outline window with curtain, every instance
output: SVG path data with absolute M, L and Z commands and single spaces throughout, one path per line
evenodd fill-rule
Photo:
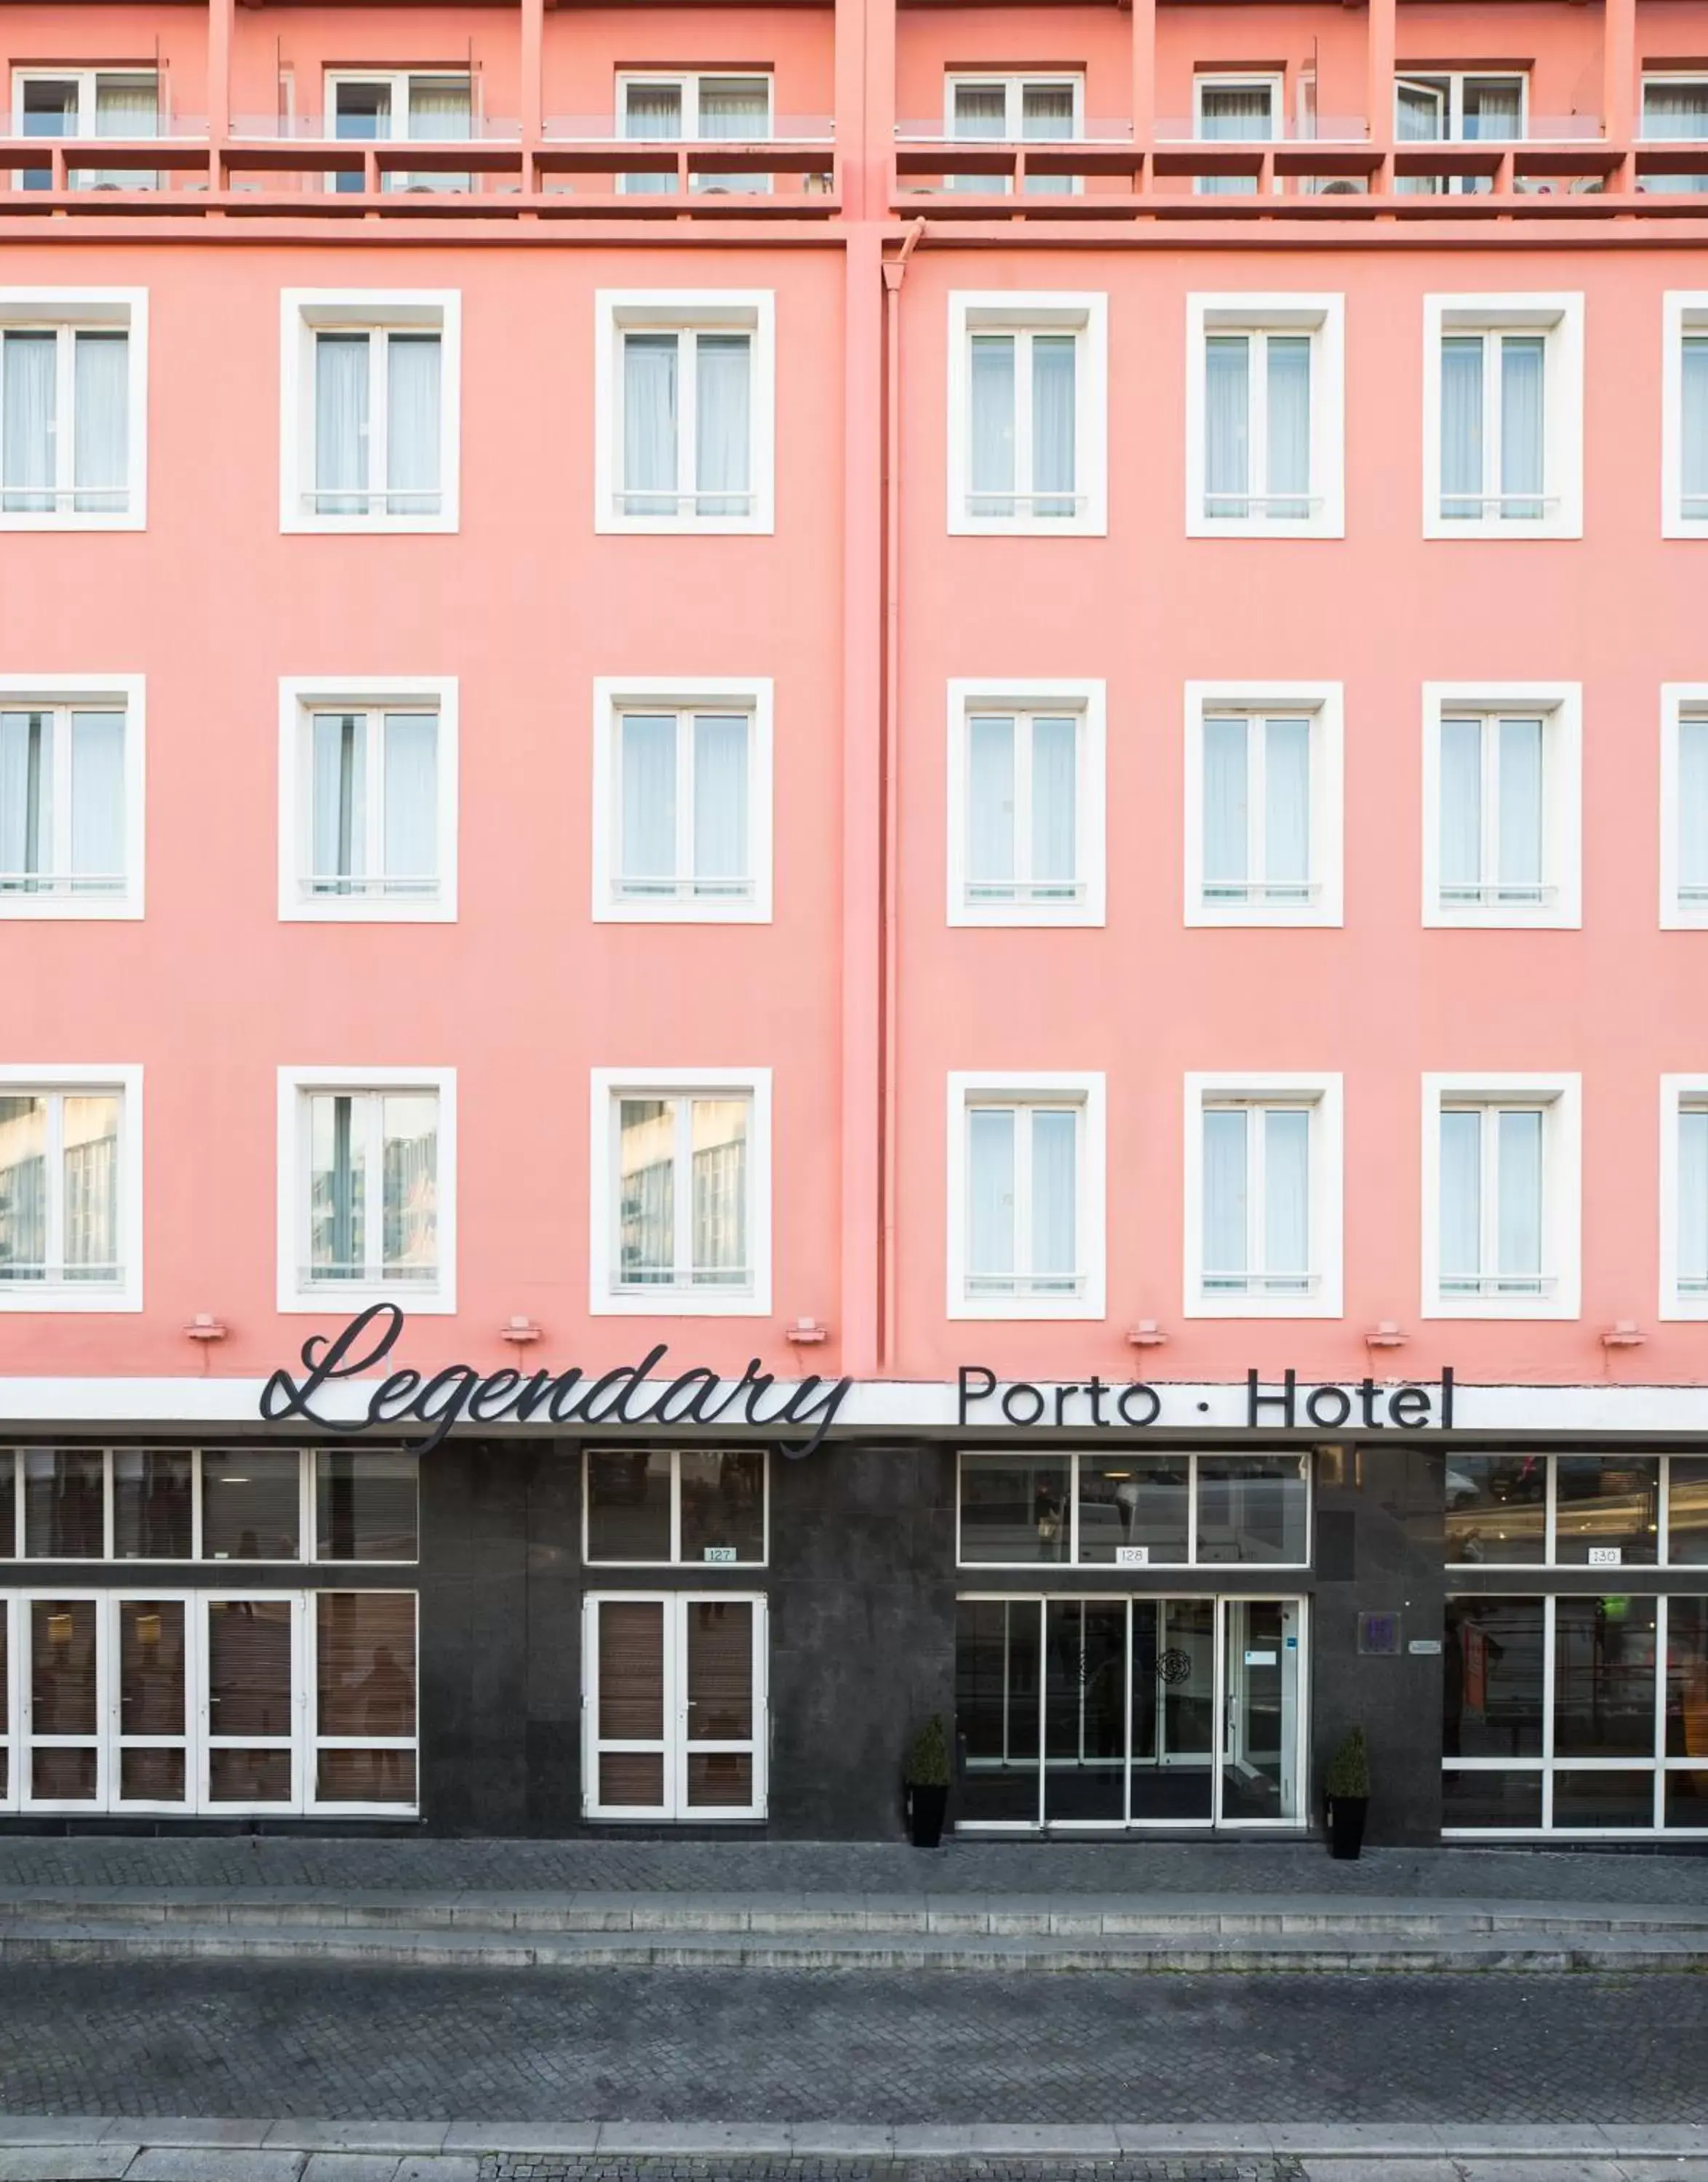
M 158 78 L 153 70 L 88 70 L 14 73 L 14 95 L 19 134 L 31 138 L 113 137 L 130 140 L 152 138 L 160 133 Z M 72 169 L 69 179 L 73 188 L 154 189 L 159 186 L 160 175 L 152 170 Z M 25 171 L 19 178 L 25 189 L 51 189 L 51 171 Z
M 772 78 L 768 75 L 691 74 L 669 77 L 626 77 L 618 83 L 618 111 L 620 134 L 629 140 L 751 142 L 768 140 L 774 133 Z M 696 191 L 718 193 L 763 193 L 772 186 L 768 172 L 695 174 L 690 186 Z M 676 187 L 673 174 L 621 175 L 618 186 L 625 193 L 669 193 Z
M 1448 714 L 1439 721 L 1439 900 L 1441 908 L 1543 907 L 1554 902 L 1558 889 L 1548 872 L 1544 776 L 1548 761 L 1548 721 L 1541 714 Z
M 124 1278 L 120 1240 L 120 1132 L 124 1095 L 119 1090 L 6 1088 L 0 1090 L 0 1289 L 26 1283 L 32 1293 L 42 1289 L 119 1286 Z
M 1204 512 L 1206 518 L 1243 522 L 1305 521 L 1318 512 L 1321 499 L 1312 494 L 1312 335 L 1307 331 L 1210 331 L 1204 342 L 1205 402 Z
M 751 834 L 753 718 L 747 709 L 649 707 L 618 710 L 617 719 L 614 892 L 619 900 L 714 903 L 751 900 L 755 887 Z
M 1676 1288 L 1679 1299 L 1708 1299 L 1708 1099 L 1695 1097 L 1681 1102 L 1677 1118 L 1677 1196 L 1674 1226 Z
M 1300 904 L 1312 901 L 1319 892 L 1312 874 L 1312 720 L 1309 713 L 1206 712 L 1203 721 L 1203 896 L 1206 905 L 1233 903 Z
M 1522 75 L 1489 75 L 1449 72 L 1415 75 L 1408 72 L 1395 80 L 1395 132 L 1397 143 L 1517 141 L 1524 134 L 1527 80 Z M 1417 194 L 1484 194 L 1492 188 L 1492 178 L 1483 175 L 1401 175 L 1395 183 L 1400 192 Z
M 1642 96 L 1642 134 L 1644 138 L 1678 141 L 1697 141 L 1708 138 L 1708 78 L 1644 78 Z M 1708 174 L 1652 174 L 1639 175 L 1637 186 L 1644 192 L 1701 192 L 1708 190 Z
M 123 516 L 131 512 L 129 333 L 122 328 L 60 324 L 10 325 L 0 331 L 0 514 L 67 519 Z
M 1268 141 L 1279 136 L 1280 82 L 1277 79 L 1216 80 L 1201 77 L 1195 80 L 1195 136 L 1200 141 L 1224 142 Z M 1252 175 L 1201 175 L 1195 178 L 1193 188 L 1199 194 L 1256 194 L 1258 179 Z
M 307 1154 L 307 1251 L 302 1283 L 309 1288 L 344 1284 L 436 1286 L 440 1275 L 438 1238 L 439 1094 L 424 1089 L 313 1090 L 302 1094 Z
M 974 518 L 1051 520 L 1073 518 L 1081 511 L 1084 496 L 1077 490 L 1077 425 L 1079 333 L 1071 330 L 1019 329 L 1002 331 L 974 329 L 970 333 L 967 514 Z
M 443 512 L 441 334 L 435 330 L 380 326 L 326 326 L 313 330 L 312 457 L 303 496 L 304 512 L 357 519 L 437 517 Z
M 0 902 L 26 897 L 122 898 L 132 881 L 126 867 L 125 715 L 123 708 L 68 706 L 0 709 Z
M 701 518 L 751 516 L 755 511 L 753 451 L 753 334 L 749 330 L 621 330 L 618 513 L 690 523 Z
M 1544 1256 L 1544 1166 L 1549 1110 L 1544 1103 L 1445 1103 L 1439 1113 L 1439 1284 L 1443 1297 L 1540 1297 L 1553 1286 Z
M 1070 1101 L 979 1099 L 966 1107 L 966 1292 L 968 1299 L 999 1297 L 1028 1298 L 1074 1297 L 1084 1291 L 1084 1271 L 1080 1260 L 1079 1177 L 1084 1104 Z
M 667 1296 L 673 1291 L 750 1292 L 755 1280 L 750 1246 L 751 1180 L 749 1157 L 753 1101 L 747 1093 L 682 1091 L 659 1094 L 618 1094 L 613 1097 L 617 1205 L 615 1289 Z
M 1676 827 L 1677 905 L 1680 909 L 1708 910 L 1708 712 L 1683 712 L 1678 718 L 1675 807 L 1670 820 Z
M 1311 1252 L 1312 1106 L 1309 1103 L 1218 1099 L 1206 1102 L 1201 1113 L 1203 1188 L 1201 1288 L 1204 1296 L 1297 1296 L 1310 1293 L 1317 1280 Z
M 947 85 L 947 132 L 953 141 L 1042 143 L 1073 141 L 1082 135 L 1083 78 L 1006 76 L 951 78 Z M 1074 175 L 1029 174 L 1024 184 L 1027 194 L 1070 194 L 1079 186 Z M 1011 187 L 1007 176 L 960 174 L 945 178 L 949 189 L 977 192 Z
M 1034 907 L 1069 906 L 1082 902 L 1087 892 L 1081 857 L 1081 789 L 1083 714 L 1062 710 L 987 709 L 970 709 L 966 718 L 965 900 L 968 905 L 1022 904 Z
M 1708 523 L 1708 330 L 1686 330 L 1681 340 L 1679 396 L 1679 515 L 1687 522 Z M 1708 176 L 1692 178 L 1708 182 Z
M 328 77 L 325 89 L 330 134 L 335 141 L 416 141 L 425 142 L 465 141 L 474 135 L 474 85 L 468 74 L 398 72 Z M 472 175 L 424 170 L 387 173 L 381 183 L 388 190 L 467 191 L 473 186 Z M 330 186 L 341 193 L 360 192 L 365 186 L 365 175 L 359 171 L 333 175 Z
M 1445 520 L 1539 522 L 1556 510 L 1559 497 L 1549 490 L 1545 407 L 1548 332 L 1539 330 L 1490 330 L 1445 332 L 1441 341 L 1439 515 Z
M 438 894 L 441 879 L 437 714 L 419 707 L 313 708 L 304 714 L 308 789 L 305 809 L 301 891 L 315 900 L 363 899 L 431 900 Z

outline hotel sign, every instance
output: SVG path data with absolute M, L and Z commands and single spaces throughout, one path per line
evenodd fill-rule
M 1084 1381 L 1042 1383 L 1001 1381 L 985 1366 L 962 1365 L 957 1376 L 957 1426 L 983 1429 L 999 1421 L 1015 1427 L 1128 1427 L 1190 1426 L 1199 1423 L 1210 1402 L 1193 1397 L 1179 1389 L 1140 1381 L 1107 1383 L 1095 1375 Z M 1264 1380 L 1255 1368 L 1247 1372 L 1244 1422 L 1246 1428 L 1403 1429 L 1449 1428 L 1453 1425 L 1454 1373 L 1444 1365 L 1439 1384 L 1379 1382 L 1370 1377 L 1344 1384 L 1302 1382 L 1289 1367 L 1278 1382 Z

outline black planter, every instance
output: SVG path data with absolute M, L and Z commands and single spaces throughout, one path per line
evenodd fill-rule
M 934 1849 L 941 1843 L 949 1792 L 947 1786 L 908 1784 L 906 1791 L 910 1841 L 914 1847 Z
M 1339 1797 L 1328 1799 L 1327 1816 L 1330 1858 L 1339 1860 L 1357 1860 L 1361 1852 L 1368 1807 L 1368 1797 Z

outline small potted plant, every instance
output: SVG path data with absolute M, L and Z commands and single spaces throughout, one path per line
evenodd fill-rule
M 915 1847 L 934 1848 L 940 1845 L 945 1821 L 951 1776 L 946 1736 L 941 1715 L 933 1714 L 914 1736 L 909 1754 L 906 1775 L 907 1807 L 910 1839 Z
M 1344 1737 L 1329 1764 L 1325 1788 L 1330 1857 L 1341 1860 L 1356 1860 L 1360 1856 L 1367 1819 L 1370 1788 L 1368 1753 L 1362 1727 L 1355 1725 Z

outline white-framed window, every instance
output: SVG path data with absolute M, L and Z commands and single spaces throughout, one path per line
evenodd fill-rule
M 1663 684 L 1661 706 L 1661 759 L 1660 924 L 1665 929 L 1708 929 L 1708 684 Z
M 1084 80 L 1082 74 L 1029 73 L 950 74 L 945 82 L 945 137 L 954 141 L 994 141 L 1006 144 L 1077 141 L 1084 135 Z M 1073 194 L 1083 189 L 1083 179 L 1072 175 L 1029 174 L 1024 186 L 1027 194 Z M 949 189 L 976 191 L 1012 188 L 1010 177 L 962 174 L 946 178 Z
M 331 140 L 363 141 L 463 141 L 474 136 L 474 80 L 466 71 L 341 70 L 326 73 L 324 89 L 326 136 Z M 387 190 L 465 191 L 471 186 L 469 174 L 424 171 L 386 173 L 381 185 Z M 360 192 L 366 184 L 360 171 L 331 175 L 330 186 L 338 192 Z
M 948 1196 L 947 1315 L 951 1319 L 1100 1319 L 1105 1313 L 1105 1079 L 1102 1074 L 955 1072 L 948 1077 L 947 1193 Z
M 1342 1080 L 1339 1074 L 1272 1073 L 1263 1076 L 1191 1072 L 1185 1077 L 1185 1269 L 1184 1311 L 1188 1317 L 1338 1317 L 1342 1312 Z
M 1641 135 L 1644 139 L 1672 141 L 1699 141 L 1708 138 L 1708 76 L 1694 73 L 1644 73 L 1642 85 Z M 1639 175 L 1636 186 L 1644 192 L 1700 193 L 1708 189 L 1708 174 L 1698 174 Z
M 588 1448 L 584 1460 L 583 1557 L 588 1565 L 762 1565 L 768 1558 L 768 1451 L 762 1444 L 740 1447 L 674 1449 L 630 1446 Z
M 1708 537 L 1708 291 L 1669 291 L 1663 306 L 1662 535 L 1670 538 Z M 1708 174 L 1687 179 L 1708 185 Z
M 951 293 L 948 410 L 948 529 L 951 534 L 1106 534 L 1107 298 L 1102 293 L 956 291 Z
M 1339 295 L 1193 295 L 1188 296 L 1187 531 L 1188 536 L 1344 537 L 1344 297 Z
M 1580 1079 L 1576 1074 L 1501 1076 L 1431 1073 L 1423 1077 L 1422 1315 L 1430 1318 L 1574 1318 L 1580 1309 Z
M 953 678 L 948 692 L 948 922 L 951 926 L 1096 926 L 1105 922 L 1105 684 L 1101 680 L 987 683 Z
M 14 68 L 12 75 L 12 125 L 14 136 L 23 139 L 108 137 L 131 140 L 154 137 L 159 131 L 159 82 L 153 69 L 116 68 Z M 72 188 L 149 189 L 158 187 L 158 174 L 126 169 L 72 169 L 69 178 Z M 28 190 L 47 190 L 53 186 L 50 171 L 38 169 L 17 172 L 11 185 Z
M 1708 1074 L 1666 1073 L 1661 1078 L 1661 1268 L 1659 1315 L 1666 1320 L 1708 1320 Z
M 1405 70 L 1396 76 L 1395 86 L 1395 133 L 1398 144 L 1521 141 L 1526 134 L 1528 80 L 1523 72 Z M 1423 175 L 1399 176 L 1395 186 L 1402 194 L 1474 194 L 1488 192 L 1494 186 L 1489 175 Z
M 140 1311 L 143 1298 L 141 1202 L 142 1070 L 136 1066 L 34 1066 L 0 1063 L 0 1311 Z
M 595 1070 L 591 1078 L 591 1182 L 590 1193 L 590 1309 L 596 1315 L 765 1316 L 771 1310 L 771 1072 L 768 1070 Z
M 461 298 L 458 291 L 286 290 L 281 299 L 281 529 L 286 532 L 450 532 L 458 529 Z
M 1124 1438 L 1113 1453 L 964 1448 L 957 1453 L 957 1565 L 964 1567 L 1051 1565 L 1137 1566 L 1297 1566 L 1310 1559 L 1312 1460 L 1310 1454 L 1151 1450 Z
M 771 290 L 599 291 L 596 296 L 595 528 L 601 532 L 770 533 L 774 529 L 775 297 Z
M 456 920 L 458 767 L 458 683 L 454 678 L 281 678 L 280 769 L 280 917 L 285 921 L 374 922 L 446 922 Z
M 456 1309 L 456 1072 L 451 1069 L 284 1067 L 278 1076 L 278 1309 L 284 1314 L 347 1307 L 352 1314 L 373 1300 L 391 1300 L 411 1313 L 452 1314 Z
M 0 918 L 136 919 L 144 914 L 145 684 L 142 676 L 99 675 L 73 679 L 0 676 Z
M 1188 683 L 1185 693 L 1185 922 L 1188 926 L 1339 926 L 1343 921 L 1343 691 L 1339 683 Z
M 760 923 L 772 919 L 773 750 L 774 687 L 770 678 L 596 678 L 594 684 L 593 917 L 597 922 Z
M 1211 142 L 1272 141 L 1281 136 L 1284 109 L 1284 76 L 1279 73 L 1251 72 L 1237 74 L 1195 74 L 1193 86 L 1194 139 Z M 1220 175 L 1195 177 L 1193 190 L 1198 194 L 1256 194 L 1258 182 L 1253 175 Z
M 39 289 L 0 287 L 0 529 L 140 530 L 146 527 L 147 296 L 145 289 Z
M 645 73 L 624 71 L 617 79 L 617 132 L 622 140 L 755 142 L 769 140 L 774 134 L 773 79 L 766 71 L 740 71 Z M 765 193 L 772 187 L 769 174 L 696 173 L 690 177 L 690 188 L 700 194 Z M 618 178 L 621 192 L 645 194 L 673 191 L 676 184 L 671 174 L 629 174 Z
M 591 1819 L 681 1820 L 699 1824 L 765 1817 L 768 1753 L 767 1601 L 762 1594 L 718 1592 L 586 1593 L 583 1603 L 583 1815 Z
M 1578 684 L 1426 684 L 1424 692 L 1423 792 L 1424 831 L 1422 922 L 1426 927 L 1535 927 L 1572 929 L 1581 925 L 1581 689 Z
M 1428 295 L 1424 300 L 1423 535 L 1427 538 L 1576 538 L 1583 535 L 1583 296 L 1579 294 Z

